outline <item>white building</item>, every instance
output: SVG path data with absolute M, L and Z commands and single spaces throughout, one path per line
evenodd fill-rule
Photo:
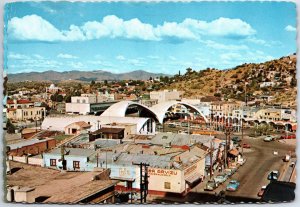
M 83 115 L 79 116 L 73 115 L 65 115 L 63 116 L 49 116 L 45 118 L 41 126 L 43 130 L 60 131 L 64 132 L 65 131 L 65 127 L 75 122 L 78 122 L 83 121 L 91 125 L 90 131 L 95 131 L 99 129 L 103 126 L 114 123 L 127 124 L 135 124 L 136 126 L 136 130 L 134 134 L 141 135 L 150 135 L 155 134 L 155 120 L 154 122 L 151 118 L 129 117 L 115 117 L 101 116 Z
M 163 91 L 154 91 L 150 92 L 150 99 L 157 100 L 158 102 L 159 103 L 169 101 L 181 99 L 180 98 L 181 93 L 179 91 L 175 90 L 171 91 L 173 90 L 165 90 Z
M 263 82 L 260 84 L 260 88 L 268 87 L 272 87 L 276 85 L 275 84 L 274 82 Z
M 80 96 L 75 96 L 71 97 L 71 103 L 66 103 L 66 113 L 79 114 L 85 115 L 91 113 L 95 107 L 91 106 L 94 104 L 94 105 L 98 103 L 108 102 L 108 101 L 112 100 L 111 96 L 110 96 L 106 94 L 102 95 L 90 94 L 83 94 Z

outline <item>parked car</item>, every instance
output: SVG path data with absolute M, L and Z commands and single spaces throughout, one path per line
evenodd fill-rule
M 262 186 L 257 195 L 258 197 L 262 197 L 266 188 L 266 186 Z
M 278 180 L 280 174 L 279 171 L 275 170 L 274 170 L 270 172 L 267 178 L 269 179 L 267 180 Z
M 246 159 L 244 158 L 240 159 L 236 162 L 242 166 L 246 161 Z
M 219 184 L 223 183 L 227 180 L 228 176 L 227 174 L 222 174 L 217 176 L 214 178 L 214 181 Z
M 238 187 L 239 189 L 240 183 L 236 180 L 231 180 L 227 186 L 226 185 L 226 190 L 229 191 L 237 191 Z
M 247 143 L 243 143 L 242 147 L 245 148 L 251 148 L 251 145 Z
M 242 140 L 238 137 L 234 137 L 233 136 L 232 141 L 236 143 L 241 141 Z
M 176 125 L 174 123 L 170 123 L 169 122 L 168 127 L 172 128 L 176 128 Z
M 237 170 L 237 168 L 228 168 L 226 169 L 225 170 L 225 174 L 229 177 L 234 174 Z
M 189 124 L 186 122 L 182 122 L 181 125 L 183 127 L 188 127 Z
M 263 139 L 265 142 L 270 142 L 274 140 L 274 138 L 273 137 L 268 135 L 268 136 Z
M 289 162 L 290 160 L 290 155 L 286 154 L 283 160 L 285 162 Z
M 284 134 L 286 135 L 283 135 L 279 138 L 284 139 L 296 139 L 296 135 L 294 134 L 289 134 L 291 135 Z
M 218 186 L 218 183 L 213 180 L 209 180 L 206 185 L 205 191 L 206 190 L 211 191 L 215 190 Z

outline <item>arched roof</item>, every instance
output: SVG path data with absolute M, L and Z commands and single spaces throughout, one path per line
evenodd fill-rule
M 194 106 L 184 102 L 174 101 L 170 101 L 157 104 L 149 108 L 146 106 L 135 102 L 129 101 L 121 101 L 112 105 L 101 114 L 101 116 L 102 116 L 125 117 L 126 113 L 127 110 L 129 106 L 138 106 L 146 110 L 151 113 L 156 120 L 160 123 L 162 123 L 166 113 L 169 109 L 171 107 L 177 104 L 179 104 L 192 109 L 196 111 L 203 117 L 206 122 L 208 122 L 208 120 L 198 108 Z
M 137 106 L 141 107 L 141 108 L 146 110 L 152 114 L 154 119 L 156 119 L 158 122 L 158 118 L 154 112 L 146 106 L 138 103 L 137 102 L 129 101 L 121 101 L 112 105 L 101 114 L 101 116 L 108 116 L 121 117 L 125 117 L 126 113 L 127 110 L 129 106 Z
M 206 118 L 200 110 L 196 107 L 187 103 L 178 101 L 166 101 L 168 102 L 163 102 L 155 105 L 150 108 L 156 115 L 158 117 L 158 121 L 161 123 L 163 123 L 163 120 L 165 116 L 165 114 L 168 110 L 171 107 L 177 104 L 182 105 L 188 108 L 194 109 L 196 111 L 203 117 L 206 122 L 208 122 L 207 118 Z

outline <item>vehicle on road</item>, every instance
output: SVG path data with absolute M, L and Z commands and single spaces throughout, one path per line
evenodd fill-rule
M 244 158 L 242 158 L 240 159 L 236 162 L 242 166 L 246 161 L 246 159 Z
M 233 175 L 237 170 L 237 168 L 228 168 L 224 170 L 226 175 L 229 177 Z
M 280 174 L 278 170 L 274 170 L 270 172 L 267 178 L 269 179 L 267 180 L 278 180 Z
M 245 148 L 251 148 L 251 145 L 247 143 L 243 143 L 242 147 Z
M 263 140 L 266 142 L 270 142 L 274 140 L 274 137 L 270 135 L 266 136 Z
M 219 174 L 221 175 L 217 175 L 214 179 L 215 182 L 219 184 L 223 183 L 227 180 L 228 176 L 227 174 Z
M 218 183 L 213 180 L 209 180 L 206 185 L 205 191 L 206 190 L 211 191 L 215 190 L 218 186 Z
M 241 141 L 242 140 L 238 137 L 233 137 L 232 140 L 234 143 L 237 143 Z
M 189 124 L 186 122 L 182 122 L 181 125 L 183 127 L 188 127 Z
M 266 188 L 266 186 L 262 186 L 257 195 L 258 197 L 262 197 Z
M 176 128 L 176 127 L 175 123 L 169 123 L 168 126 L 170 128 Z
M 237 191 L 238 187 L 239 189 L 240 183 L 236 180 L 231 180 L 227 186 L 226 185 L 226 190 L 229 191 Z
M 285 162 L 289 162 L 290 160 L 290 155 L 286 154 L 283 160 Z
M 289 134 L 291 135 L 284 134 L 286 135 L 283 135 L 279 138 L 284 139 L 296 139 L 296 135 L 294 134 Z
M 178 134 L 188 134 L 188 131 L 186 130 L 180 130 L 179 129 Z

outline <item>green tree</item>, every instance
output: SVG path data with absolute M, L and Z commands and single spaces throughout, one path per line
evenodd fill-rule
M 7 123 L 6 127 L 7 129 L 7 133 L 11 134 L 14 133 L 15 133 L 16 127 L 11 123 L 10 119 L 7 119 Z

